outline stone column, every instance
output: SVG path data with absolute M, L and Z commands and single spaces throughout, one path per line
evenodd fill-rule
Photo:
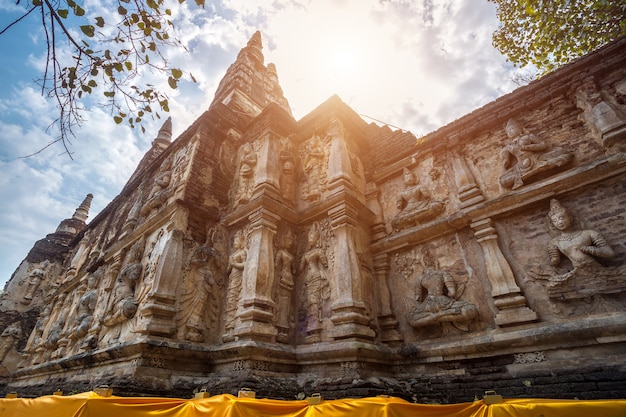
M 331 319 L 334 324 L 334 328 L 331 334 L 334 339 L 356 338 L 367 339 L 374 339 L 375 333 L 369 326 L 370 319 L 367 315 L 362 296 L 362 279 L 355 244 L 354 230 L 357 223 L 357 210 L 344 202 L 328 210 L 335 236 L 334 243 L 334 255 L 335 259 L 331 279 L 333 303 L 331 307 L 332 311 Z
M 146 298 L 146 302 L 141 308 L 141 313 L 147 320 L 146 327 L 139 332 L 150 335 L 170 337 L 175 334 L 176 326 L 174 319 L 176 311 L 175 303 L 176 299 L 176 287 L 181 275 L 183 264 L 183 245 L 184 231 L 179 229 L 174 229 L 165 245 L 155 272 L 155 277 L 152 288 Z
M 272 298 L 272 290 L 274 286 L 274 259 L 273 238 L 276 233 L 279 216 L 263 208 L 259 208 L 248 217 L 251 226 L 250 245 L 243 274 L 241 299 L 237 315 L 240 321 L 233 331 L 234 335 L 242 338 L 267 340 L 273 342 L 277 333 L 277 329 L 272 323 L 275 304 Z
M 404 340 L 398 329 L 398 322 L 393 311 L 391 296 L 387 278 L 389 270 L 389 258 L 388 254 L 384 253 L 373 256 L 373 261 L 374 277 L 377 284 L 377 290 L 380 307 L 378 318 L 378 322 L 381 329 L 381 341 L 390 344 L 397 344 Z
M 461 209 L 481 202 L 485 199 L 481 191 L 476 184 L 473 174 L 470 170 L 463 155 L 461 155 L 457 152 L 454 152 L 451 160 L 454 172 L 456 186 L 459 200 L 461 204 Z
M 512 269 L 503 254 L 498 244 L 498 236 L 491 219 L 483 219 L 470 223 L 476 237 L 483 250 L 487 272 L 492 288 L 492 294 L 495 305 L 499 310 L 495 318 L 496 325 L 503 326 L 525 323 L 537 320 L 537 314 L 526 305 L 526 300 L 516 282 Z

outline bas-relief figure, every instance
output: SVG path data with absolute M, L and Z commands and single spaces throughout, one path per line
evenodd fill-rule
M 234 340 L 232 333 L 236 323 L 236 317 L 239 301 L 241 295 L 243 274 L 247 257 L 247 250 L 245 246 L 245 237 L 243 231 L 239 231 L 234 235 L 233 245 L 233 249 L 229 258 L 228 271 L 228 285 L 225 310 L 224 315 L 225 320 L 223 340 L 226 342 Z
M 213 245 L 213 237 L 209 235 L 205 243 L 197 247 L 193 252 L 185 268 L 187 274 L 183 284 L 183 288 L 180 295 L 180 310 L 179 321 L 183 324 L 179 327 L 181 331 L 180 336 L 184 339 L 196 342 L 203 342 L 207 335 L 207 322 L 212 323 L 216 320 L 218 300 L 216 292 L 220 278 L 221 264 L 221 255 Z
M 2 363 L 9 352 L 22 337 L 22 331 L 20 323 L 16 322 L 6 327 L 0 335 L 0 364 Z
M 146 216 L 150 215 L 155 210 L 156 210 L 166 203 L 171 194 L 170 185 L 172 181 L 173 158 L 170 154 L 163 162 L 160 168 L 160 173 L 155 178 L 147 200 L 141 209 L 141 215 Z
M 241 148 L 241 152 L 237 183 L 235 193 L 234 205 L 244 204 L 248 202 L 252 195 L 253 190 L 255 170 L 258 160 L 257 155 L 253 148 L 252 144 L 246 142 Z
M 130 249 L 126 258 L 126 265 L 122 270 L 117 277 L 114 288 L 111 302 L 109 306 L 109 310 L 101 322 L 106 326 L 111 327 L 128 320 L 134 316 L 138 307 L 138 303 L 135 297 L 135 291 L 137 283 L 141 280 L 143 269 L 142 259 L 144 252 L 145 239 L 143 237 L 130 247 Z
M 572 213 L 568 210 L 557 199 L 551 199 L 548 220 L 553 236 L 549 242 L 546 251 L 551 265 L 531 265 L 528 270 L 528 276 L 538 280 L 547 280 L 547 287 L 549 298 L 561 301 L 593 297 L 605 294 L 613 294 L 626 292 L 626 266 L 613 264 L 617 254 L 600 233 L 594 230 L 582 228 Z
M 47 270 L 49 266 L 49 261 L 46 260 L 40 264 L 30 272 L 29 276 L 26 279 L 26 291 L 21 302 L 24 304 L 30 304 L 36 292 L 39 288 L 42 281 L 46 279 Z
M 582 111 L 578 119 L 587 124 L 592 132 L 594 139 L 607 148 L 617 147 L 617 150 L 624 149 L 625 146 L 623 142 L 626 138 L 626 106 L 620 103 L 611 95 L 605 90 L 598 91 L 592 78 L 588 78 L 584 83 L 576 92 L 576 104 Z M 626 80 L 622 80 L 616 87 L 616 95 L 626 96 Z
M 445 206 L 443 202 L 432 199 L 429 190 L 420 185 L 420 181 L 416 174 L 405 167 L 403 175 L 404 190 L 399 193 L 396 198 L 396 206 L 400 211 L 392 220 L 392 227 L 396 230 L 412 227 L 426 220 L 432 219 L 438 214 L 442 212 Z
M 473 304 L 459 299 L 463 292 L 449 272 L 440 269 L 436 260 L 427 247 L 422 252 L 422 264 L 424 268 L 422 275 L 417 279 L 415 289 L 415 300 L 417 304 L 407 315 L 407 321 L 412 327 L 417 328 L 434 325 L 440 323 L 445 325 L 450 324 L 456 328 L 465 331 L 469 330 L 468 323 L 474 320 L 478 314 L 477 307 Z
M 96 305 L 98 298 L 98 284 L 99 284 L 103 274 L 103 268 L 98 268 L 97 270 L 90 274 L 87 280 L 87 288 L 84 294 L 80 297 L 77 308 L 77 313 L 75 319 L 75 325 L 69 332 L 68 337 L 73 340 L 80 340 L 85 338 L 91 329 L 93 322 L 93 318 Z M 88 340 L 82 345 L 86 348 L 92 347 L 95 343 L 95 339 L 92 336 L 92 340 Z
M 320 225 L 316 221 L 310 228 L 308 234 L 308 244 L 306 252 L 302 256 L 299 269 L 302 271 L 305 291 L 304 306 L 304 310 L 306 317 L 305 340 L 309 343 L 319 341 L 322 328 L 322 302 L 330 298 L 330 289 L 327 274 L 329 264 L 328 259 L 322 244 Z
M 326 172 L 325 168 L 326 156 L 325 146 L 319 136 L 315 135 L 306 142 L 302 162 L 302 166 L 305 177 L 305 181 L 303 185 L 301 199 L 311 201 L 317 201 L 321 198 L 322 190 L 326 182 Z
M 275 256 L 275 270 L 277 274 L 279 283 L 278 286 L 278 301 L 276 309 L 276 327 L 278 328 L 277 341 L 284 343 L 288 341 L 288 333 L 293 323 L 291 304 L 292 294 L 294 287 L 295 265 L 292 250 L 294 239 L 293 234 L 289 228 L 282 238 L 281 246 Z
M 295 158 L 294 147 L 289 137 L 281 137 L 279 145 L 280 147 L 279 157 L 281 170 L 279 179 L 281 194 L 286 201 L 291 203 L 294 201 L 295 187 Z
M 600 266 L 596 258 L 604 258 L 609 259 L 615 257 L 615 253 L 601 234 L 593 230 L 583 230 L 575 226 L 572 215 L 562 206 L 558 200 L 554 199 L 550 202 L 549 217 L 552 225 L 559 232 L 550 242 L 548 246 L 548 253 L 552 266 L 559 266 L 562 254 L 572 262 L 574 269 L 560 278 L 562 280 L 566 279 L 578 270 L 588 268 L 586 267 L 596 268 Z
M 514 190 L 536 179 L 542 175 L 546 175 L 555 170 L 561 169 L 573 159 L 573 155 L 559 147 L 549 148 L 547 143 L 535 135 L 525 131 L 516 120 L 510 119 L 505 126 L 505 130 L 509 139 L 509 143 L 505 145 L 501 152 L 503 173 L 500 178 L 500 184 L 505 188 Z

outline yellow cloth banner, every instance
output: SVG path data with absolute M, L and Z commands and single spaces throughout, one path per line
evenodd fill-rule
M 597 400 L 591 401 L 528 399 L 505 399 L 500 403 L 488 405 L 482 400 L 473 402 L 448 405 L 434 405 L 414 404 L 394 397 L 380 397 L 323 401 L 319 404 L 311 405 L 306 401 L 287 401 L 264 399 L 240 398 L 225 394 L 202 399 L 187 400 L 151 397 L 102 397 L 93 392 L 67 396 L 45 396 L 33 399 L 15 398 L 0 399 L 0 417 L 19 417 L 34 416 L 57 417 L 205 417 L 209 416 L 230 417 L 414 417 L 585 417 L 593 416 L 608 417 L 626 417 L 626 400 Z

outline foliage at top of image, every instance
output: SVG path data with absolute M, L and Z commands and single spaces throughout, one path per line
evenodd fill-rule
M 626 34 L 626 2 L 607 0 L 488 0 L 496 5 L 500 25 L 493 35 L 493 45 L 513 63 L 520 68 L 530 64 L 536 67 L 541 74 L 545 74 L 575 59 L 585 55 Z
M 138 126 L 145 131 L 141 121 L 148 116 L 160 118 L 159 112 L 169 112 L 168 95 L 149 84 L 142 84 L 139 79 L 144 70 L 166 75 L 169 88 L 176 89 L 184 74 L 183 70 L 170 66 L 163 51 L 168 47 L 186 47 L 173 36 L 172 10 L 165 7 L 165 0 L 112 0 L 108 16 L 99 16 L 74 0 L 28 0 L 24 13 L 0 31 L 1 36 L 11 27 L 32 14 L 39 16 L 46 43 L 46 63 L 44 73 L 38 81 L 43 95 L 55 100 L 59 112 L 54 124 L 58 126 L 59 137 L 36 153 L 60 141 L 71 158 L 69 146 L 75 128 L 80 126 L 83 120 L 81 100 L 87 96 L 99 96 L 104 107 L 109 109 L 116 124 L 121 124 L 125 122 L 132 128 Z M 197 5 L 203 7 L 205 0 L 194 0 Z M 193 75 L 189 74 L 190 79 L 195 82 Z M 17 0 L 18 6 L 24 0 Z

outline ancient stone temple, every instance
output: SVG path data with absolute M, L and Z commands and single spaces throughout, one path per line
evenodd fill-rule
M 227 71 L 208 110 L 173 141 L 168 119 L 122 192 L 86 225 L 91 195 L 57 231 L 36 244 L 10 280 L 2 299 L 1 372 L 4 391 L 17 391 L 22 395 L 43 395 L 56 389 L 85 391 L 106 383 L 119 395 L 137 394 L 188 397 L 203 387 L 212 393 L 233 393 L 245 386 L 261 396 L 289 399 L 318 392 L 327 398 L 387 394 L 422 402 L 468 402 L 492 389 L 508 397 L 609 398 L 626 397 L 626 38 L 507 95 L 419 139 L 410 133 L 367 123 L 337 97 L 331 97 L 299 121 L 293 119 L 273 64 L 264 64 L 261 35 L 256 32 Z

